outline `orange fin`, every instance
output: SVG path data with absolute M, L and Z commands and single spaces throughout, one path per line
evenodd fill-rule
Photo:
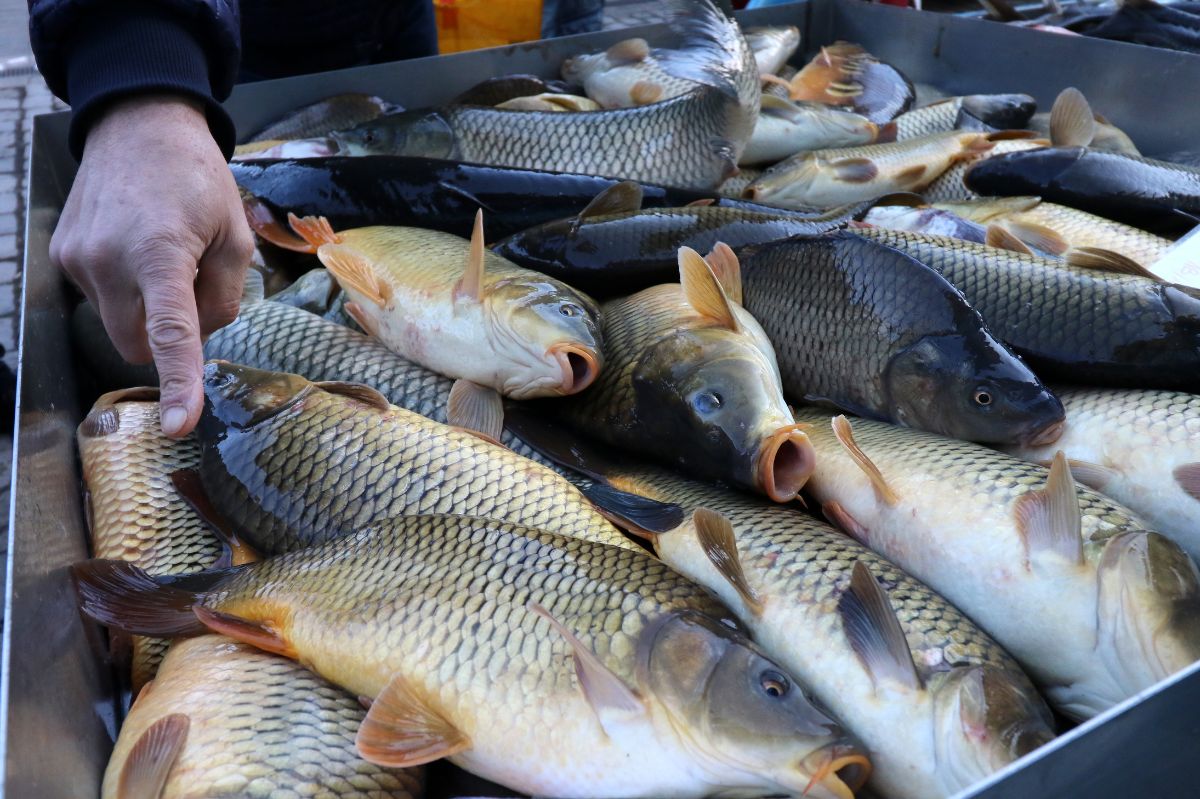
M 483 280 L 485 268 L 483 222 L 482 209 L 478 209 L 476 214 L 466 262 L 462 276 L 454 286 L 453 295 L 456 300 L 461 299 L 477 302 L 481 299 Z
M 700 316 L 732 331 L 738 331 L 740 327 L 729 300 L 716 276 L 707 262 L 694 250 L 685 246 L 678 250 L 678 260 L 680 271 L 680 280 L 687 302 Z
M 898 124 L 894 121 L 890 121 L 882 125 L 877 126 L 875 134 L 871 143 L 888 143 L 896 141 L 898 134 Z
M 1033 255 L 1034 253 L 1027 244 L 1015 235 L 1002 222 L 995 222 L 986 227 L 985 243 L 989 246 L 1027 255 Z
M 262 650 L 296 660 L 299 655 L 289 642 L 266 622 L 255 622 L 246 620 L 236 616 L 215 611 L 201 605 L 196 605 L 192 610 L 203 625 L 209 629 Z
M 1055 255 L 1062 255 L 1070 248 L 1070 244 L 1056 231 L 1043 225 L 1016 220 L 1005 220 L 1003 223 L 1006 229 L 1022 241 L 1034 248 Z
M 1087 246 L 1070 249 L 1064 257 L 1068 264 L 1083 268 L 1087 268 L 1119 274 L 1143 277 L 1159 282 L 1163 282 L 1161 278 L 1148 270 L 1135 260 L 1114 251 Z
M 1183 491 L 1196 500 L 1200 502 L 1200 462 L 1181 465 L 1173 471 L 1173 475 L 1176 481 Z
M 294 214 L 289 212 L 288 221 L 294 232 L 316 249 L 325 244 L 338 244 L 343 242 L 342 237 L 335 233 L 327 219 L 322 216 L 314 216 L 298 217 Z
M 404 768 L 421 765 L 459 753 L 470 748 L 471 740 L 448 720 L 401 675 L 397 673 L 371 703 L 356 736 L 356 747 L 360 755 L 369 762 L 383 767 Z
M 749 610 L 757 617 L 762 616 L 764 601 L 749 584 L 741 565 L 736 545 L 735 534 L 730 520 L 721 514 L 706 508 L 699 508 L 691 516 L 701 548 L 718 573 L 731 584 Z
M 447 424 L 478 436 L 491 443 L 499 445 L 503 430 L 504 416 L 503 400 L 497 391 L 465 379 L 460 379 L 455 381 L 449 394 L 447 406 Z
M 1083 545 L 1079 500 L 1072 474 L 1064 453 L 1060 450 L 1055 454 L 1044 489 L 1030 491 L 1018 498 L 1014 506 L 1017 525 L 1025 545 L 1027 558 L 1031 559 L 1040 552 L 1054 552 L 1071 563 L 1083 563 Z
M 723 242 L 717 242 L 710 253 L 705 258 L 714 275 L 727 295 L 728 299 L 736 303 L 742 303 L 743 293 L 739 260 L 733 250 Z
M 606 56 L 615 65 L 639 63 L 644 60 L 650 53 L 650 49 L 646 40 L 640 37 L 623 40 L 609 47 L 606 52 Z
M 842 414 L 832 420 L 832 427 L 835 437 L 849 455 L 868 477 L 876 492 L 877 496 L 889 506 L 895 506 L 899 501 L 899 497 L 890 487 L 879 469 L 859 447 L 854 439 L 852 426 L 847 418 Z
M 660 100 L 664 92 L 663 88 L 660 84 L 645 80 L 639 80 L 633 84 L 630 90 L 630 97 L 635 105 L 645 105 L 654 103 Z
M 838 611 L 851 646 L 875 683 L 887 677 L 912 690 L 921 690 L 922 681 L 917 671 L 902 627 L 886 592 L 866 564 L 859 559 L 853 566 L 849 587 L 838 600 Z
M 356 292 L 380 307 L 385 306 L 392 295 L 390 287 L 378 278 L 370 262 L 355 250 L 344 244 L 325 244 L 318 249 L 318 257 L 342 287 Z
M 315 253 L 317 248 L 290 232 L 275 217 L 273 213 L 261 200 L 243 194 L 242 200 L 245 217 L 251 229 L 263 240 L 278 247 L 292 251 L 310 254 Z
M 185 745 L 190 725 L 188 715 L 176 713 L 162 717 L 145 730 L 131 749 L 121 770 L 118 782 L 117 795 L 121 799 L 160 799 L 167 783 L 170 772 Z
M 392 406 L 389 400 L 379 391 L 365 384 L 342 381 L 319 381 L 314 384 L 329 393 L 349 398 L 364 404 L 371 408 L 385 412 L 391 410 Z
M 839 502 L 830 500 L 822 504 L 821 509 L 827 519 L 859 543 L 867 547 L 869 539 L 869 531 L 855 519 Z
M 194 469 L 182 469 L 171 472 L 170 479 L 178 494 L 213 532 L 222 545 L 222 554 L 210 568 L 224 568 L 228 566 L 237 566 L 260 560 L 260 555 L 240 538 L 233 525 L 224 514 L 217 510 L 204 487 L 198 471 Z

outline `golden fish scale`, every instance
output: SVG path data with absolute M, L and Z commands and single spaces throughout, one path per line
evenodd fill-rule
M 975 444 L 865 419 L 852 419 L 855 441 L 880 469 L 886 481 L 890 469 L 899 469 L 924 476 L 931 481 L 941 483 L 955 502 L 963 507 L 1013 507 L 1015 500 L 1030 491 L 1044 489 L 1049 469 Z M 1085 557 L 1092 565 L 1096 562 L 1103 546 L 1111 537 L 1121 532 L 1149 529 L 1128 510 L 1083 485 L 1077 485 Z M 797 422 L 808 422 L 814 427 L 807 431 L 818 454 L 842 448 L 832 433 L 829 413 L 811 409 L 796 409 Z
M 551 763 L 565 742 L 551 740 L 545 730 L 562 730 L 571 710 L 583 711 L 569 723 L 594 730 L 594 712 L 583 703 L 568 644 L 549 624 L 526 609 L 529 602 L 539 603 L 630 685 L 634 685 L 638 637 L 650 621 L 672 611 L 695 610 L 720 619 L 729 615 L 705 592 L 641 549 L 620 549 L 506 523 L 455 516 L 400 517 L 354 537 L 264 561 L 232 576 L 203 600 L 204 606 L 252 619 L 259 613 L 287 620 L 279 628 L 304 659 L 319 673 L 355 692 L 374 697 L 395 674 L 402 674 L 419 693 L 430 698 L 452 724 L 473 739 L 513 739 L 542 752 Z
M 604 519 L 577 489 L 551 470 L 504 448 L 396 407 L 385 411 L 314 388 L 289 411 L 278 414 L 238 435 L 238 446 L 230 446 L 228 438 L 221 450 L 225 468 L 240 479 L 206 477 L 206 486 L 215 503 L 242 528 L 267 540 L 250 540 L 261 551 L 278 552 L 296 548 L 336 533 L 354 531 L 376 521 L 403 514 L 452 513 L 501 519 L 627 548 L 637 548 Z
M 882 583 L 904 631 L 916 665 L 924 680 L 955 667 L 986 665 L 1004 670 L 1023 685 L 1028 680 L 1006 652 L 940 595 L 826 523 L 799 511 L 681 477 L 662 469 L 640 468 L 607 475 L 614 486 L 629 492 L 685 507 L 689 511 L 704 507 L 727 516 L 733 525 L 740 558 L 744 564 L 768 564 L 772 579 L 767 582 L 766 595 L 779 598 L 803 612 L 813 626 L 827 632 L 831 641 L 844 638 L 837 602 L 848 588 L 854 563 L 861 560 Z
M 469 251 L 469 240 L 448 233 L 411 227 L 373 226 L 339 232 L 342 242 L 365 256 L 372 262 L 376 274 L 392 283 L 393 288 L 401 287 L 421 291 L 448 290 L 463 276 Z M 551 281 L 547 277 L 514 264 L 484 248 L 484 286 L 516 278 L 532 278 L 540 282 Z
M 121 765 L 142 732 L 160 718 L 177 713 L 190 717 L 185 747 L 170 774 L 161 799 L 176 797 L 259 796 L 280 799 L 307 796 L 338 797 L 342 799 L 414 799 L 422 795 L 423 769 L 386 769 L 364 761 L 355 751 L 355 736 L 365 713 L 357 699 L 296 663 L 214 634 L 177 642 L 171 649 L 155 682 L 133 707 L 122 728 L 104 788 L 104 797 L 114 796 Z
M 174 470 L 198 468 L 200 450 L 194 437 L 171 439 L 161 433 L 158 402 L 119 402 L 114 406 L 119 419 L 119 429 L 105 437 L 76 434 L 84 479 L 90 498 L 91 537 L 94 557 L 126 560 L 155 575 L 197 572 L 211 566 L 221 553 L 220 544 L 204 522 L 179 495 L 169 477 Z M 153 677 L 169 642 L 162 639 L 134 636 L 132 644 L 132 682 L 135 690 Z
M 1137 228 L 1057 204 L 1043 202 L 1034 208 L 1023 212 L 1007 215 L 1003 218 L 1043 225 L 1056 231 L 1075 247 L 1088 246 L 1112 250 L 1128 257 L 1145 266 L 1149 266 L 1165 255 L 1174 243 L 1170 240 L 1141 230 Z
M 972 132 L 948 131 L 895 142 L 813 151 L 810 155 L 829 161 L 841 159 L 867 158 L 875 162 L 881 175 L 889 169 L 899 169 L 937 158 L 945 158 L 960 152 L 964 144 L 977 138 L 983 134 Z

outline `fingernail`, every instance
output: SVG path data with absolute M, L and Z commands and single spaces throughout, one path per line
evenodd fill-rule
M 187 420 L 187 412 L 183 407 L 177 406 L 172 406 L 164 410 L 161 415 L 161 423 L 164 434 L 169 436 L 179 434 L 182 430 Z

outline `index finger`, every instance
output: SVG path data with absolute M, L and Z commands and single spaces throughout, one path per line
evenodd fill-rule
M 203 356 L 193 279 L 196 264 L 186 264 L 184 256 L 177 265 L 139 279 L 146 315 L 146 334 L 160 379 L 160 422 L 165 435 L 180 438 L 190 432 L 198 422 L 203 406 L 202 376 Z

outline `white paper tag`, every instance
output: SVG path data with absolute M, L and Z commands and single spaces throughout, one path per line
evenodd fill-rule
M 1165 281 L 1195 288 L 1200 288 L 1200 224 L 1174 244 L 1168 253 L 1147 268 L 1150 272 Z

